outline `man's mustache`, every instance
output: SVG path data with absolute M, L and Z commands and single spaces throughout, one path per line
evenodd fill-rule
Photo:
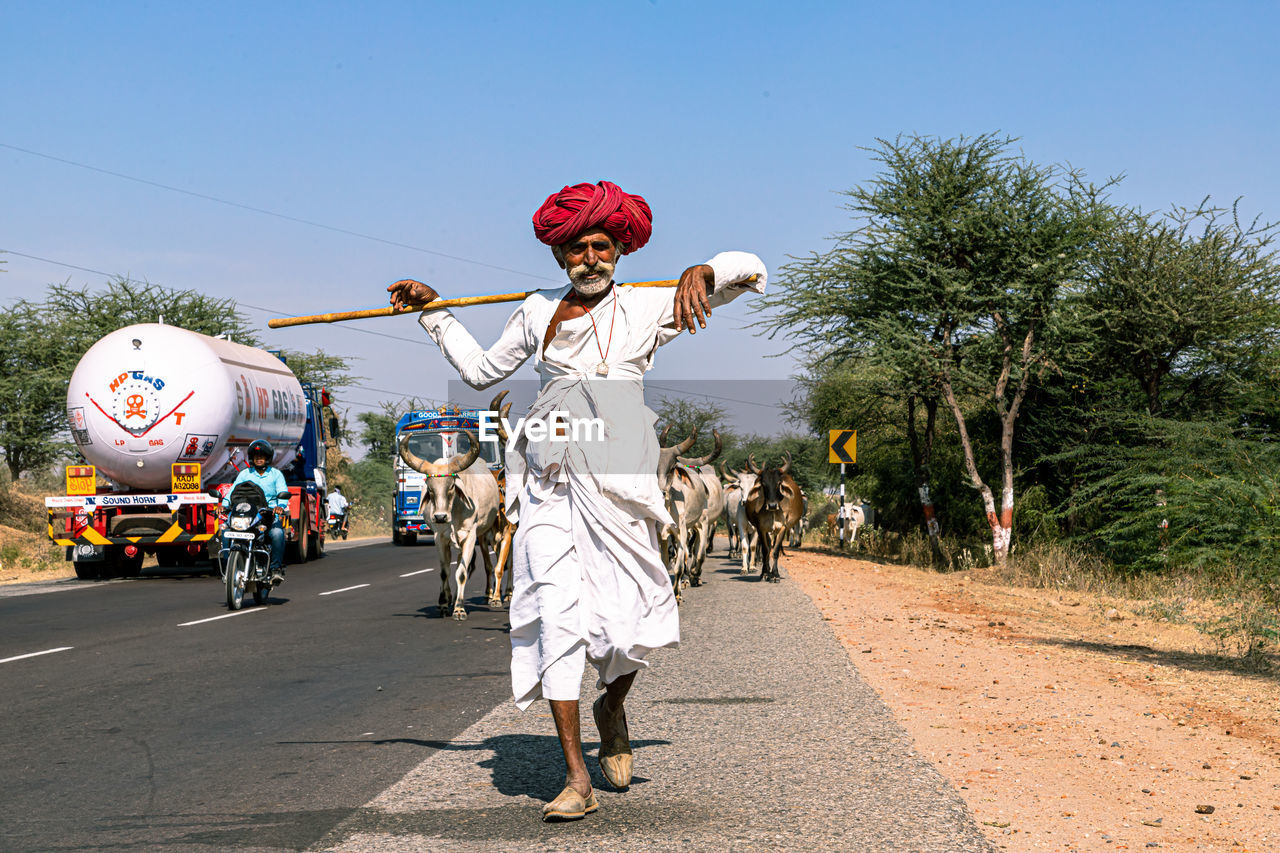
M 572 267 L 568 270 L 568 274 L 571 280 L 576 282 L 581 280 L 592 274 L 598 274 L 605 278 L 612 278 L 616 265 L 601 261 L 593 265 L 581 264 Z

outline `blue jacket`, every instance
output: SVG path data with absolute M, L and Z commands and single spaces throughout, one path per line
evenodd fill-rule
M 241 470 L 232 485 L 232 490 L 242 482 L 251 482 L 259 486 L 267 497 L 269 505 L 274 508 L 279 507 L 288 508 L 288 500 L 280 500 L 275 497 L 278 493 L 289 491 L 283 474 L 275 467 L 267 467 L 261 475 L 251 466 Z M 222 503 L 224 510 L 230 507 L 230 491 Z

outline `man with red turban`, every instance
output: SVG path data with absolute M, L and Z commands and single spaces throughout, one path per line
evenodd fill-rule
M 649 650 L 678 644 L 679 622 L 673 590 L 659 551 L 658 529 L 672 524 L 658 481 L 657 416 L 644 405 L 642 375 L 651 368 L 657 347 L 705 326 L 711 311 L 749 289 L 763 293 L 767 275 L 758 256 L 728 251 L 683 271 L 677 288 L 639 288 L 613 283 L 618 258 L 644 247 L 652 232 L 652 213 L 644 199 L 603 181 L 566 187 L 548 197 L 532 218 L 535 233 L 569 275 L 568 285 L 530 295 L 511 316 L 495 345 L 485 350 L 448 310 L 423 310 L 419 322 L 468 385 L 483 389 L 506 378 L 533 356 L 542 388 L 524 423 L 545 422 L 551 430 L 513 434 L 506 448 L 508 518 L 520 522 L 514 541 L 513 594 L 510 610 L 513 696 L 522 710 L 539 698 L 548 698 L 567 766 L 566 787 L 543 810 L 544 820 L 578 819 L 598 807 L 582 753 L 578 701 L 587 660 L 599 674 L 593 713 L 601 738 L 599 762 L 606 779 L 619 790 L 629 786 L 633 762 L 623 702 Z M 439 296 L 433 288 L 411 279 L 389 286 L 393 306 L 425 306 Z M 577 423 L 602 425 L 603 429 L 579 438 Z M 575 423 L 571 440 L 564 424 Z

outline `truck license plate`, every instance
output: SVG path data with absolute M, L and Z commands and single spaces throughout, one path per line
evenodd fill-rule
M 255 535 L 251 532 L 225 531 L 224 534 L 227 538 L 234 539 L 252 540 Z

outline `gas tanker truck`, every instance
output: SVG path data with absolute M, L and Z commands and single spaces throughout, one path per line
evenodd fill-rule
M 267 439 L 276 452 L 272 463 L 284 473 L 292 495 L 286 529 L 290 561 L 302 562 L 324 551 L 325 441 L 332 429 L 321 414 L 328 393 L 300 383 L 281 358 L 269 352 L 165 324 L 139 324 L 116 330 L 96 342 L 80 360 L 70 379 L 67 396 L 68 425 L 82 462 L 66 467 L 67 494 L 46 498 L 50 537 L 65 548 L 79 578 L 137 575 L 145 554 L 154 554 L 161 566 L 196 566 L 212 560 L 216 571 L 219 504 L 238 472 L 248 464 L 246 449 L 254 439 Z M 95 486 L 99 475 L 111 482 L 107 489 Z

